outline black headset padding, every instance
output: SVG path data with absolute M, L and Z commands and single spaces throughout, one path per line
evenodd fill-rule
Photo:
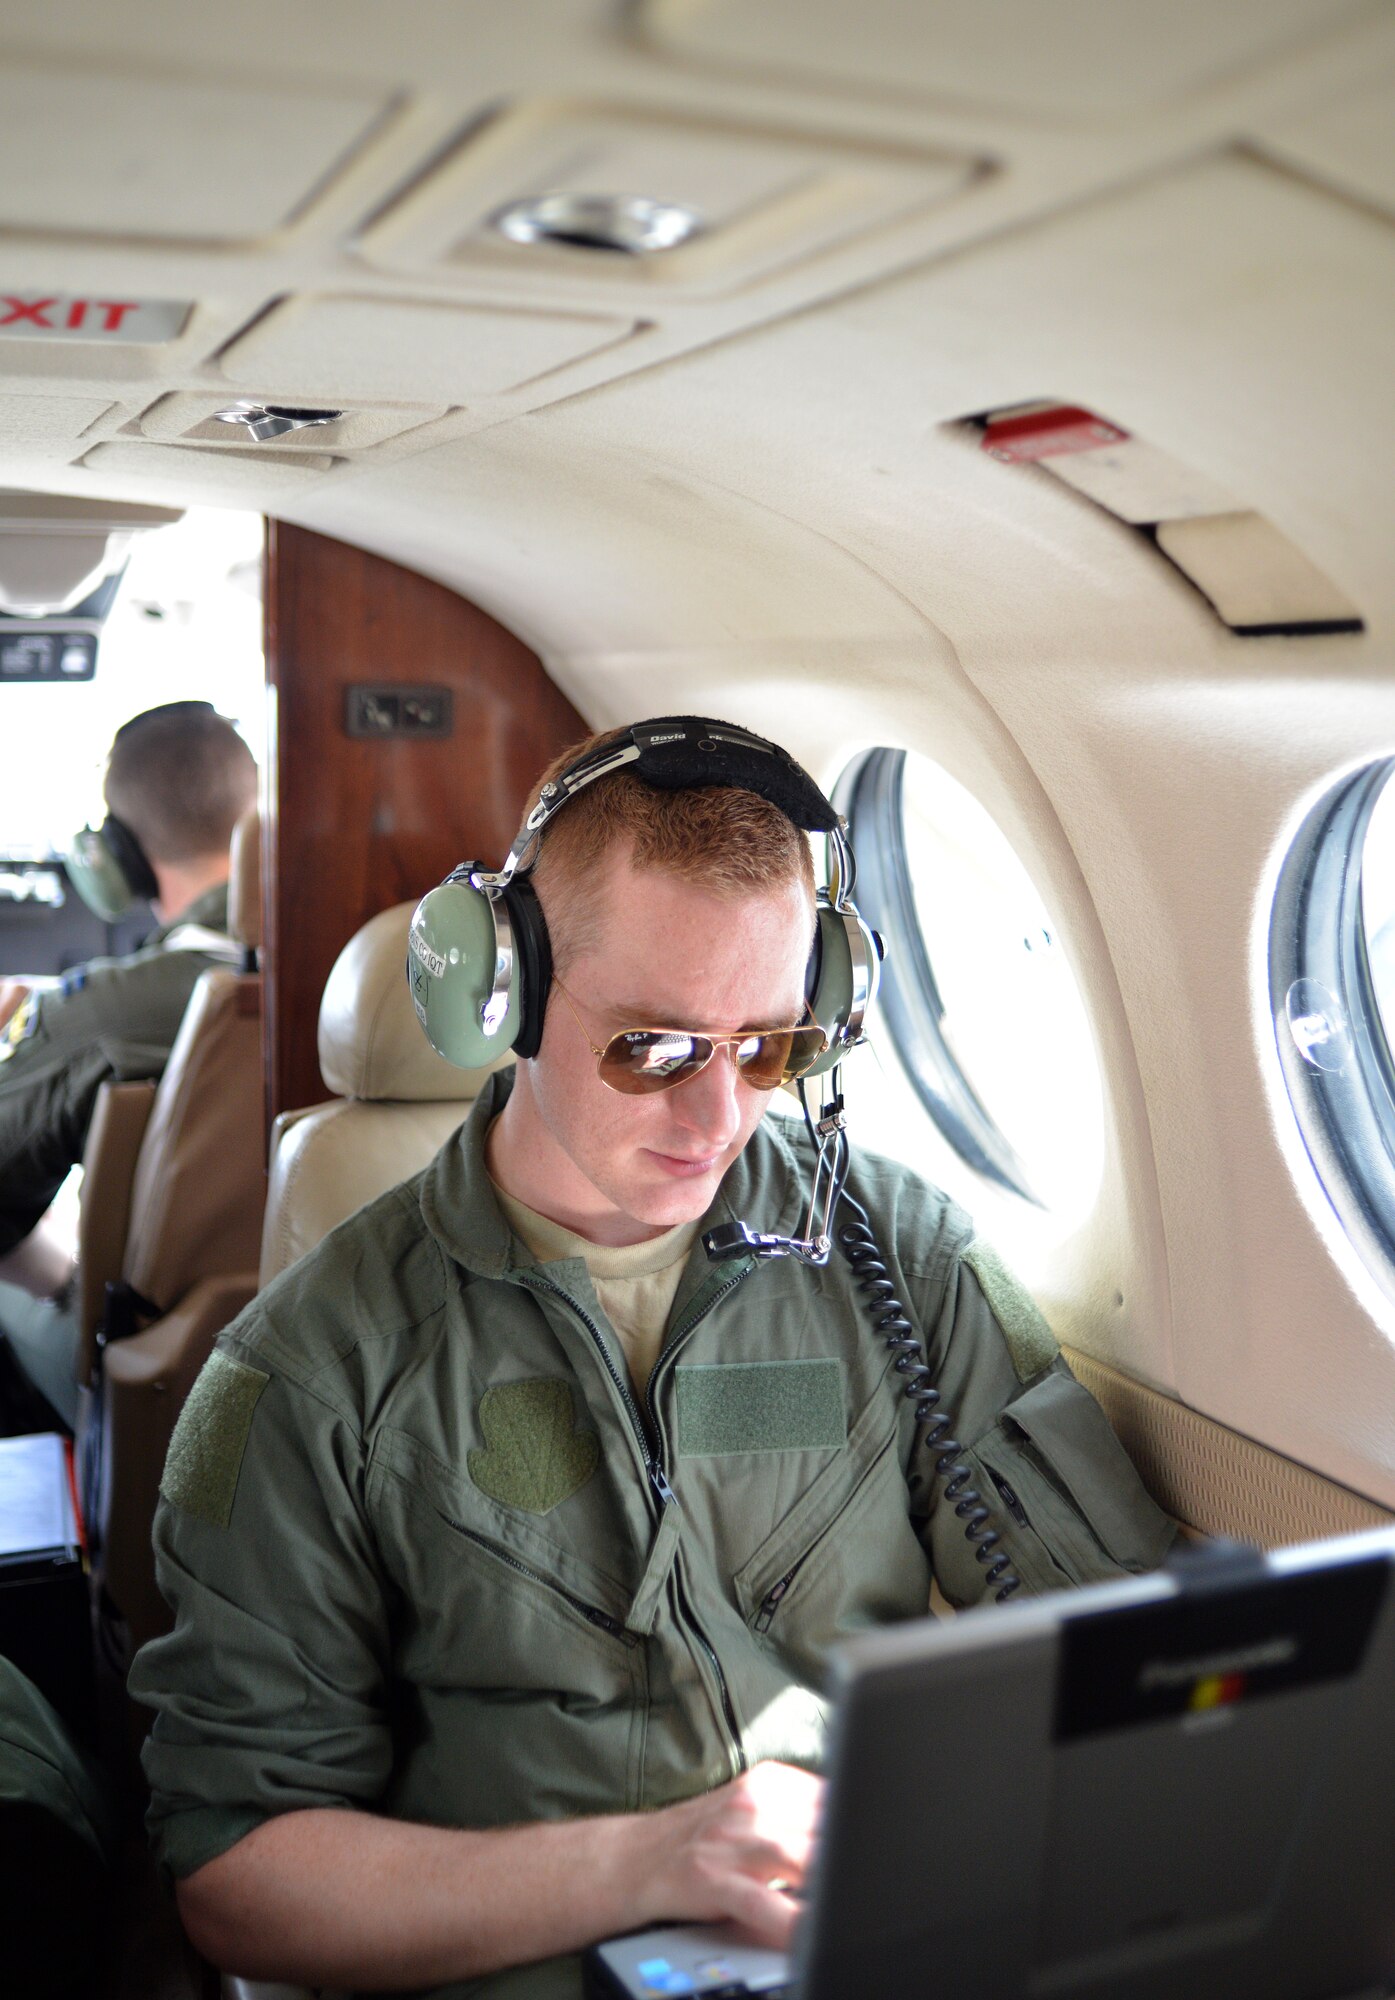
M 631 769 L 652 786 L 663 791 L 727 785 L 757 793 L 775 805 L 801 830 L 827 834 L 837 823 L 838 816 L 815 782 L 785 750 L 734 725 L 711 718 L 676 716 L 634 724 L 630 733 L 640 753 Z
M 501 893 L 512 926 L 515 952 L 514 976 L 520 996 L 519 1026 L 512 1050 L 517 1058 L 535 1057 L 541 1041 L 552 974 L 552 958 L 550 940 L 541 904 L 527 874 L 514 876 Z
M 126 881 L 133 897 L 149 901 L 158 897 L 159 885 L 151 865 L 135 833 L 115 816 L 108 814 L 99 833 Z

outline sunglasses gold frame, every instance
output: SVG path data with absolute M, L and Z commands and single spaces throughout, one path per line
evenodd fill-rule
M 818 1032 L 820 1045 L 806 1063 L 784 1072 L 767 1084 L 755 1080 L 737 1063 L 737 1074 L 754 1089 L 770 1091 L 807 1073 L 828 1049 L 828 1038 L 812 1017 L 807 1001 L 805 1010 L 811 1019 L 794 1028 L 748 1029 L 732 1034 L 713 1036 L 704 1032 L 668 1027 L 631 1028 L 620 1030 L 601 1048 L 592 1041 L 563 982 L 554 973 L 553 982 L 561 992 L 577 1026 L 597 1060 L 597 1075 L 604 1086 L 621 1095 L 655 1095 L 690 1081 L 708 1067 L 721 1048 L 771 1036 L 807 1033 L 811 1027 Z M 694 1068 L 683 1074 L 648 1082 L 639 1090 L 627 1090 L 603 1074 L 603 1063 L 615 1043 L 640 1034 L 681 1037 L 709 1044 L 709 1054 Z

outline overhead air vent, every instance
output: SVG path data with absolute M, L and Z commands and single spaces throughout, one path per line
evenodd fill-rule
M 692 208 L 637 195 L 579 193 L 566 191 L 546 194 L 511 204 L 491 216 L 492 226 L 508 240 L 524 245 L 549 244 L 577 249 L 641 256 L 674 249 L 694 238 L 704 226 L 702 217 Z
M 213 420 L 226 425 L 240 427 L 246 441 L 262 443 L 296 432 L 338 423 L 345 413 L 339 410 L 323 410 L 277 405 L 265 405 L 247 400 L 242 400 L 213 413 Z

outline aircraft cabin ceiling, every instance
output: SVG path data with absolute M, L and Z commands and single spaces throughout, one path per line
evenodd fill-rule
M 1287 1116 L 1255 1055 L 1267 1029 L 1258 976 L 1275 861 L 1303 803 L 1344 764 L 1394 749 L 1395 6 L 1383 0 L 842 0 L 279 0 L 59 0 L 7 11 L 0 94 L 0 484 L 139 504 L 253 507 L 387 554 L 458 587 L 536 646 L 561 686 L 596 723 L 683 704 L 774 730 L 826 780 L 868 742 L 898 742 L 941 760 L 998 818 L 1058 915 L 1098 1040 L 1109 1097 L 1105 1189 L 1087 1230 L 1027 1273 L 1082 1343 L 1313 1466 L 1395 1501 L 1395 1342 L 1391 1299 L 1320 1247 Z M 1041 420 L 1123 434 L 1116 465 L 1034 456 Z M 1341 1390 L 1315 1400 L 1305 1328 L 1347 1326 Z M 997 435 L 972 420 L 1026 404 L 1070 410 Z M 263 436 L 279 408 L 333 420 Z M 594 245 L 603 230 L 665 245 L 644 253 Z M 642 198 L 598 217 L 589 196 Z

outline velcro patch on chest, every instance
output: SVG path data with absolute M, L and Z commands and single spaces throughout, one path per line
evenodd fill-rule
M 1059 1352 L 1059 1343 L 1035 1301 L 988 1244 L 977 1239 L 963 1252 L 962 1261 L 974 1274 L 1009 1349 L 1016 1374 L 1022 1382 L 1030 1381 L 1050 1365 Z
M 497 1385 L 483 1394 L 477 1415 L 487 1448 L 470 1450 L 466 1461 L 470 1478 L 480 1490 L 503 1505 L 543 1515 L 579 1490 L 593 1475 L 599 1460 L 599 1438 L 594 1431 L 577 1429 L 570 1385 L 565 1381 L 544 1379 Z
M 674 1369 L 678 1453 L 686 1457 L 839 1448 L 846 1442 L 847 1426 L 841 1361 L 832 1357 L 773 1362 L 687 1365 Z
M 245 1449 L 256 1405 L 270 1377 L 216 1349 L 206 1362 L 185 1403 L 172 1436 L 160 1485 L 161 1495 L 184 1512 L 219 1528 L 229 1524 Z

